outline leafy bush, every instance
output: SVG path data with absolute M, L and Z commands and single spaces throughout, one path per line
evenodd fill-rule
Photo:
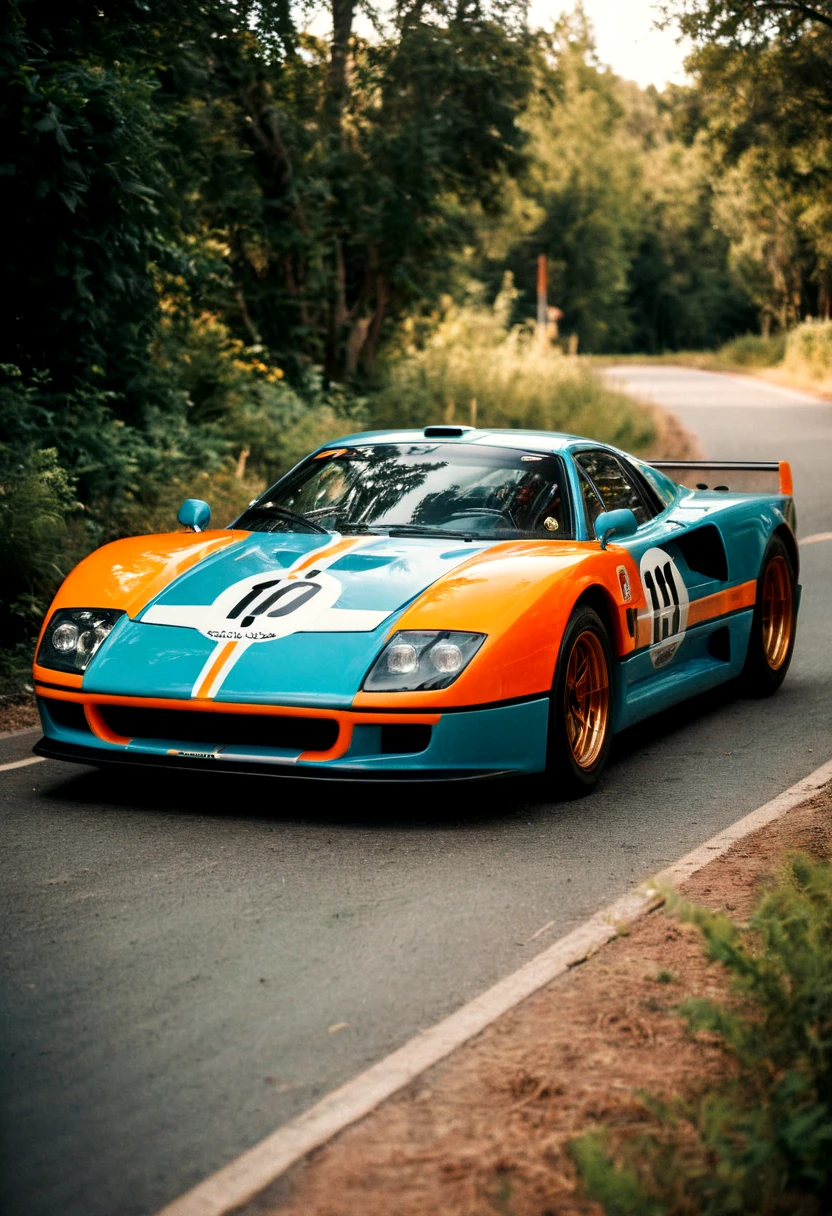
M 0 595 L 0 618 L 5 644 L 22 641 L 39 627 L 51 593 L 81 554 L 73 554 L 73 544 L 67 544 L 69 536 L 68 521 L 77 510 L 73 482 L 59 463 L 55 448 L 30 451 L 23 459 L 15 459 L 0 448 L 0 568 L 4 572 Z
M 677 902 L 679 915 L 700 928 L 709 958 L 725 967 L 735 998 L 731 1001 L 691 1000 L 681 1009 L 692 1030 L 715 1035 L 726 1051 L 726 1078 L 717 1089 L 672 1104 L 648 1097 L 645 1102 L 655 1118 L 655 1129 L 612 1148 L 607 1132 L 592 1133 L 573 1142 L 572 1151 L 587 1190 L 611 1216 L 651 1213 L 697 1216 L 828 1212 L 832 1203 L 832 866 L 797 856 L 791 859 L 780 883 L 761 898 L 747 926 L 739 927 L 722 914 Z
M 267 482 L 289 469 L 312 448 L 339 434 L 360 429 L 366 424 L 365 402 L 337 385 L 325 386 L 319 370 L 309 365 L 289 386 L 282 369 L 270 363 L 261 345 L 248 346 L 234 337 L 217 315 L 206 311 L 196 316 L 177 313 L 173 304 L 165 308 L 159 341 L 155 349 L 158 364 L 185 402 L 190 431 L 200 433 L 210 450 L 230 456 Z
M 719 349 L 718 357 L 729 365 L 756 368 L 774 367 L 782 362 L 786 349 L 786 335 L 782 331 L 767 337 L 749 333 L 728 342 Z
M 832 321 L 808 321 L 794 328 L 789 334 L 785 349 L 784 366 L 790 370 L 817 380 L 832 380 Z
M 655 437 L 653 413 L 623 393 L 611 389 L 584 361 L 565 356 L 558 348 L 538 346 L 533 326 L 509 326 L 509 319 L 515 291 L 509 275 L 492 308 L 486 307 L 475 294 L 462 308 L 449 303 L 433 333 L 421 347 L 412 344 L 387 366 L 385 383 L 372 403 L 373 421 L 382 426 L 420 426 L 441 421 L 476 422 L 481 426 L 575 432 L 638 452 L 645 449 Z

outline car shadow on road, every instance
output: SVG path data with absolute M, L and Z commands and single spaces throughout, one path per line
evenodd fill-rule
M 556 787 L 544 778 L 510 778 L 443 783 L 419 781 L 371 784 L 278 776 L 249 776 L 219 771 L 212 773 L 123 768 L 99 771 L 81 770 L 41 792 L 48 802 L 101 813 L 122 811 L 332 826 L 407 830 L 432 826 L 463 829 L 513 822 L 521 813 L 526 822 L 591 807 L 592 801 L 567 802 L 558 798 Z M 655 746 L 672 747 L 674 738 L 716 715 L 746 712 L 747 703 L 737 697 L 734 687 L 724 686 L 689 701 L 618 735 L 614 741 L 610 765 L 599 788 L 600 796 L 622 779 L 622 767 Z

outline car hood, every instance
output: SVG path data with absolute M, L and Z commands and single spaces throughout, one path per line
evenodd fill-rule
M 177 577 L 133 617 L 122 617 L 85 675 L 84 691 L 135 696 L 210 699 L 223 702 L 272 702 L 283 699 L 298 705 L 350 706 L 366 672 L 401 613 L 432 584 L 493 546 L 488 542 L 462 542 L 455 538 L 366 536 L 356 537 L 253 533 L 207 557 Z

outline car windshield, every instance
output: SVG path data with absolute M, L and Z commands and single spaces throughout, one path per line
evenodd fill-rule
M 559 540 L 573 536 L 562 463 L 555 455 L 482 445 L 421 442 L 417 443 L 381 443 L 331 449 L 317 454 L 271 488 L 243 514 L 234 526 L 253 531 L 280 532 L 304 530 L 428 535 L 436 533 L 485 538 L 535 537 Z

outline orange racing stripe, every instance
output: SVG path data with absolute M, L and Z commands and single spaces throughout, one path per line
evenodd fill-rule
M 751 580 L 745 583 L 691 602 L 688 611 L 688 627 L 694 626 L 717 617 L 736 611 L 753 607 L 756 602 L 757 580 Z
M 237 646 L 237 640 L 230 640 L 221 648 L 199 687 L 194 694 L 195 698 L 203 698 L 207 697 L 212 684 L 223 666 L 230 657 Z

